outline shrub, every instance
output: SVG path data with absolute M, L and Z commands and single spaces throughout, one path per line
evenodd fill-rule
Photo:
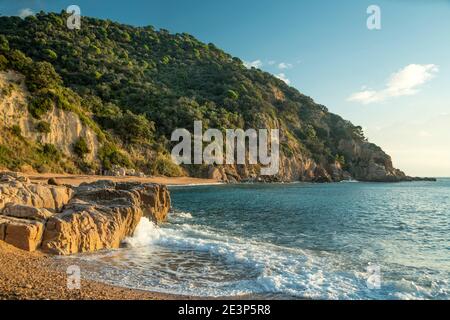
M 2 145 L 0 145 L 0 166 L 13 170 L 17 169 L 20 165 L 21 164 L 21 160 L 17 158 L 15 154 L 11 149 L 6 146 Z
M 26 56 L 25 55 L 25 54 L 18 50 L 12 50 L 8 55 L 8 59 L 12 68 L 20 72 L 25 73 L 29 70 L 29 68 L 33 63 L 32 59 Z
M 148 142 L 152 139 L 155 129 L 154 123 L 149 121 L 144 115 L 136 115 L 129 111 L 127 111 L 124 115 L 116 118 L 114 122 L 114 132 L 119 136 L 127 143 L 135 143 Z
M 115 146 L 111 144 L 107 144 L 102 147 L 99 150 L 98 156 L 101 162 L 103 169 L 107 170 L 111 169 L 113 165 L 117 165 L 125 167 L 132 167 L 131 162 L 127 155 L 122 152 Z
M 0 54 L 0 71 L 2 71 L 6 69 L 8 64 L 8 61 L 6 57 L 5 56 Z
M 228 90 L 228 97 L 233 100 L 238 100 L 239 98 L 239 94 L 237 93 L 233 90 Z
M 0 35 L 0 50 L 4 52 L 7 51 L 9 51 L 10 47 L 9 48 L 9 43 L 7 39 L 4 35 Z
M 49 133 L 51 132 L 51 128 L 49 123 L 44 121 L 40 121 L 36 126 L 36 130 L 41 133 Z
M 44 91 L 39 94 L 35 95 L 32 99 L 28 104 L 28 110 L 33 117 L 37 119 L 39 119 L 45 114 L 53 108 L 53 96 L 50 92 L 46 91 Z
M 10 129 L 13 134 L 18 137 L 21 137 L 22 136 L 22 132 L 20 126 L 18 125 L 13 125 Z
M 6 86 L 0 88 L 0 93 L 5 97 L 9 97 L 14 89 L 14 84 L 11 84 L 11 83 Z
M 44 144 L 41 150 L 42 155 L 46 158 L 51 160 L 52 161 L 59 161 L 61 158 L 61 154 L 60 152 L 55 145 L 51 144 Z
M 91 151 L 88 146 L 86 140 L 82 137 L 81 137 L 74 143 L 73 148 L 73 150 L 76 155 L 81 158 L 83 158 L 85 155 L 90 153 Z
M 337 154 L 335 157 L 335 162 L 339 163 L 342 167 L 345 166 L 346 162 L 345 159 L 346 158 L 342 155 Z
M 163 154 L 158 154 L 158 155 L 155 160 L 152 164 L 151 167 L 151 171 L 152 175 L 161 175 L 169 177 L 176 177 L 183 176 L 184 174 L 182 169 L 178 165 L 174 163 L 170 157 Z
M 44 49 L 44 53 L 47 59 L 48 58 L 50 60 L 57 60 L 58 56 L 54 51 L 50 49 L 46 49 L 45 51 Z

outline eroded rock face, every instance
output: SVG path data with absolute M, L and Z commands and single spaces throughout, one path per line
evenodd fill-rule
M 124 191 L 108 190 L 100 190 L 88 195 L 73 198 L 70 204 L 66 206 L 63 212 L 50 218 L 47 222 L 43 239 L 42 250 L 54 254 L 66 255 L 83 252 L 91 252 L 103 249 L 118 248 L 123 240 L 127 237 L 132 235 L 143 214 L 140 205 L 139 201 L 132 193 Z
M 2 205 L 0 209 L 0 239 L 24 250 L 33 251 L 39 249 L 45 252 L 61 255 L 66 255 L 84 252 L 91 252 L 103 249 L 118 248 L 124 239 L 132 235 L 141 218 L 146 215 L 156 223 L 160 223 L 166 220 L 170 207 L 170 197 L 167 187 L 154 184 L 126 183 L 115 183 L 111 181 L 100 181 L 90 184 L 83 184 L 73 190 L 67 187 L 31 183 L 24 178 L 13 174 L 4 174 L 0 179 L 0 198 Z
M 170 194 L 167 187 L 162 185 L 154 184 L 125 183 L 124 183 L 120 183 L 116 184 L 116 190 L 125 190 L 133 193 L 139 200 L 143 211 L 143 215 L 151 220 L 157 224 L 164 222 L 167 218 L 170 208 L 171 203 Z
M 150 183 L 146 184 L 131 182 L 116 183 L 109 180 L 103 180 L 93 183 L 84 183 L 79 186 L 76 193 L 75 198 L 90 201 L 103 201 L 102 199 L 106 194 L 97 191 L 107 190 L 124 191 L 129 192 L 137 198 L 143 211 L 143 215 L 156 223 L 161 223 L 165 221 L 169 212 L 171 204 L 170 194 L 167 187 L 163 185 L 153 184 Z M 107 203 L 111 200 L 106 199 Z

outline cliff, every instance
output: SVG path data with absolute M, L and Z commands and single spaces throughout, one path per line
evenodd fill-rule
M 239 58 L 233 57 L 211 44 L 204 44 L 188 34 L 171 34 L 166 30 L 155 31 L 153 27 L 133 27 L 108 21 L 83 17 L 81 31 L 72 31 L 65 27 L 66 14 L 40 13 L 25 19 L 14 17 L 0 17 L 0 81 L 3 87 L 0 103 L 0 125 L 7 133 L 0 142 L 0 166 L 15 170 L 30 169 L 40 171 L 132 173 L 174 176 L 189 175 L 199 177 L 213 177 L 228 181 L 301 181 L 324 182 L 352 179 L 367 181 L 402 181 L 411 179 L 393 166 L 391 158 L 379 147 L 368 142 L 361 128 L 330 112 L 326 108 L 270 74 L 254 68 L 248 70 Z M 253 128 L 280 129 L 281 164 L 279 174 L 272 177 L 261 176 L 259 166 L 246 165 L 234 166 L 178 166 L 170 161 L 170 152 L 174 144 L 169 141 L 172 131 L 178 128 L 185 128 L 191 131 L 195 120 L 202 120 L 204 130 L 211 128 L 220 129 Z

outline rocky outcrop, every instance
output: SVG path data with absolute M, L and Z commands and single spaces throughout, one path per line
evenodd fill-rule
M 103 249 L 114 248 L 118 248 L 123 240 L 127 237 L 132 235 L 143 214 L 139 200 L 136 196 L 129 192 L 125 191 L 106 189 L 94 191 L 87 194 L 76 195 L 66 207 L 63 212 L 50 218 L 47 222 L 43 238 L 42 250 L 49 253 L 66 255 L 83 252 L 91 252 Z
M 33 184 L 25 178 L 13 173 L 2 174 L 0 181 L 0 200 L 3 205 L 0 209 L 0 239 L 21 249 L 31 251 L 39 249 L 45 252 L 60 255 L 66 255 L 84 252 L 91 252 L 103 249 L 118 248 L 123 240 L 133 234 L 136 227 L 143 216 L 148 217 L 156 223 L 161 223 L 166 220 L 170 207 L 170 197 L 167 187 L 154 184 L 126 183 L 115 183 L 111 181 L 100 181 L 89 184 L 83 184 L 74 189 L 66 186 L 58 186 L 43 184 Z
M 350 159 L 348 166 L 353 178 L 360 181 L 383 182 L 393 182 L 408 181 L 410 178 L 403 172 L 395 168 L 394 168 L 391 157 L 385 153 L 382 149 L 375 145 L 367 142 L 359 143 L 355 141 L 341 140 L 339 144 L 339 148 L 342 154 L 346 159 Z
M 69 200 L 73 194 L 73 190 L 71 188 L 64 186 L 51 186 L 31 183 L 27 178 L 15 173 L 3 173 L 0 177 L 0 212 L 2 212 L 8 204 L 12 204 L 30 206 L 39 209 L 46 209 L 55 212 L 60 211 Z

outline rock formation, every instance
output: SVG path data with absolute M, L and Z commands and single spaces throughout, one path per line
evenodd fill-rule
M 94 251 L 103 249 L 118 248 L 126 237 L 132 236 L 142 216 L 148 217 L 156 223 L 160 223 L 166 220 L 170 207 L 170 197 L 167 187 L 153 184 L 127 183 L 116 183 L 109 181 L 100 181 L 90 184 L 83 184 L 77 188 L 31 183 L 28 179 L 14 173 L 5 173 L 0 176 L 0 239 L 21 249 L 29 251 L 41 250 L 48 253 L 63 255 Z

